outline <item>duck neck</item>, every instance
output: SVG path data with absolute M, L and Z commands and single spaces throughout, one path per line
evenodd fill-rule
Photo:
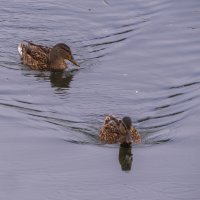
M 59 55 L 58 52 L 53 49 L 52 49 L 49 55 L 49 60 L 50 68 L 53 70 L 64 70 L 67 66 L 67 65 L 62 57 L 62 56 Z
M 131 134 L 129 130 L 127 130 L 126 135 L 126 142 L 128 142 L 128 143 L 132 141 Z

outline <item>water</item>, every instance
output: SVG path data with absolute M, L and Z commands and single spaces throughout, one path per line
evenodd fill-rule
M 200 2 L 196 0 L 186 1 L 130 0 L 120 1 L 116 0 L 56 1 L 45 0 L 41 2 L 16 0 L 6 1 L 2 0 L 0 8 L 0 129 L 0 199 L 9 199 L 126 199 L 199 199 L 200 191 L 199 126 L 200 71 L 199 67 L 200 39 Z M 81 66 L 80 70 L 76 70 L 70 65 L 71 70 L 63 73 L 56 73 L 33 71 L 21 64 L 17 50 L 18 43 L 23 40 L 29 40 L 51 46 L 59 42 L 66 42 L 71 48 L 74 56 Z M 119 116 L 130 115 L 142 136 L 142 144 L 133 146 L 128 152 L 121 151 L 117 145 L 101 145 L 98 140 L 98 130 L 102 123 L 104 116 L 109 113 Z M 122 164 L 127 155 L 130 159 L 129 166 L 124 169 Z

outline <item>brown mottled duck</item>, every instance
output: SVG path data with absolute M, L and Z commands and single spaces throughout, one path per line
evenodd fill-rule
M 63 43 L 59 43 L 52 47 L 42 46 L 44 45 L 35 44 L 32 42 L 28 41 L 24 41 L 18 45 L 18 50 L 21 56 L 22 63 L 28 66 L 32 69 L 37 70 L 46 70 L 57 71 L 61 71 L 67 68 L 67 64 L 64 60 L 68 60 L 74 64 L 74 65 L 79 66 L 75 60 L 74 59 L 71 52 L 70 47 Z
M 131 118 L 126 116 L 121 119 L 117 119 L 116 117 L 112 115 L 109 115 L 105 117 L 104 123 L 100 129 L 99 136 L 100 141 L 104 143 L 112 144 L 116 143 L 120 143 L 121 146 L 128 146 L 133 142 L 137 144 L 141 143 L 141 137 L 137 130 L 132 126 L 132 122 Z

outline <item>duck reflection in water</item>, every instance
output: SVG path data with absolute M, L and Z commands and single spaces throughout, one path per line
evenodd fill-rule
M 64 91 L 69 88 L 70 88 L 70 84 L 73 79 L 74 76 L 77 71 L 78 73 L 78 69 L 71 69 L 66 71 L 48 72 L 35 71 L 31 70 L 26 67 L 22 67 L 23 69 L 22 71 L 24 76 L 34 76 L 37 80 L 38 81 L 45 81 L 45 82 L 49 81 L 52 88 L 53 88 L 57 91 Z
M 65 88 L 69 88 L 70 86 L 70 82 L 72 81 L 74 74 L 72 71 L 65 71 L 61 72 L 51 72 L 50 76 L 49 77 L 51 85 L 54 88 L 60 89 Z
M 130 144 L 121 144 L 119 150 L 119 162 L 121 166 L 121 170 L 124 171 L 129 171 L 131 170 L 133 158 L 132 153 L 132 148 Z

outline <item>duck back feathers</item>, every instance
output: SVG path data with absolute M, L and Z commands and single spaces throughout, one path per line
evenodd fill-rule
M 26 41 L 24 41 L 18 45 L 18 50 L 21 56 L 22 63 L 28 66 L 32 69 L 41 70 L 46 70 L 50 68 L 49 58 L 49 54 L 52 48 L 44 46 L 32 43 L 33 42 Z
M 141 143 L 141 139 L 140 135 L 135 128 L 131 125 L 131 119 L 126 117 L 121 120 L 112 115 L 107 115 L 109 116 L 106 116 L 103 124 L 100 129 L 99 134 L 99 138 L 101 142 L 111 144 L 117 143 L 124 144 L 131 144 L 132 142 L 137 143 Z M 128 123 L 125 125 L 124 121 Z M 127 124 L 131 126 L 127 127 Z

